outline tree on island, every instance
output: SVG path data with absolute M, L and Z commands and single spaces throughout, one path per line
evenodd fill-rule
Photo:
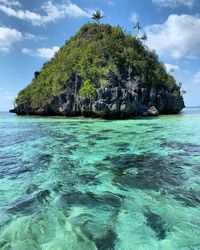
M 39 76 L 40 72 L 36 71 L 34 73 L 35 78 L 37 78 Z
M 139 36 L 140 31 L 143 30 L 143 29 L 139 21 L 138 20 L 135 24 L 134 29 L 136 30 L 136 34 L 135 37 L 138 38 L 138 39 L 143 41 L 147 41 L 148 38 L 146 33 L 144 32 L 143 31 L 143 35 Z
M 90 101 L 91 103 L 91 101 L 94 97 L 96 92 L 96 88 L 95 87 L 90 80 L 86 80 L 80 90 L 80 94 L 85 97 L 87 97 Z
M 148 37 L 147 37 L 146 33 L 144 33 L 141 38 L 141 40 L 146 41 L 147 41 Z
M 100 23 L 100 21 L 103 17 L 102 12 L 98 10 L 96 11 L 92 14 L 91 18 L 97 22 L 99 25 Z
M 140 22 L 138 20 L 135 24 L 134 28 L 137 32 L 136 37 L 138 36 L 139 32 L 142 28 Z

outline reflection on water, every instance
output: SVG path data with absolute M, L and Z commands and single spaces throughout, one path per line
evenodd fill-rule
M 31 249 L 51 250 L 98 249 L 104 250 L 111 249 L 123 250 L 142 249 L 148 250 L 161 249 L 200 249 L 200 109 L 186 109 L 181 115 L 163 116 L 158 119 L 140 119 L 121 121 L 109 121 L 86 119 L 43 118 L 33 117 L 19 117 L 5 113 L 0 113 L 0 249 L 26 250 Z

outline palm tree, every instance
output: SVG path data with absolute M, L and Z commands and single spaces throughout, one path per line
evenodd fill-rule
M 146 33 L 144 33 L 141 38 L 141 40 L 146 41 L 147 41 L 148 37 L 147 37 Z
M 100 24 L 100 21 L 103 17 L 102 12 L 98 10 L 94 12 L 91 17 L 93 20 L 97 21 L 98 24 Z
M 135 24 L 134 29 L 136 29 L 137 33 L 136 37 L 137 36 L 138 36 L 139 31 L 142 29 L 141 25 L 139 21 L 138 20 Z
M 172 68 L 169 70 L 169 74 L 173 73 L 173 72 L 176 70 Z M 179 83 L 179 86 L 182 86 L 182 83 Z

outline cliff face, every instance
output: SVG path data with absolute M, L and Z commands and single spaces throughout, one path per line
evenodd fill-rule
M 10 111 L 23 116 L 27 114 L 36 115 L 86 116 L 108 118 L 127 118 L 138 115 L 152 115 L 178 113 L 184 108 L 184 102 L 182 97 L 180 88 L 176 83 L 173 77 L 167 73 L 164 64 L 160 63 L 155 52 L 150 51 L 143 43 L 140 39 L 126 33 L 119 27 L 112 27 L 108 25 L 87 24 L 81 28 L 79 32 L 67 42 L 49 62 L 45 63 L 40 72 L 36 72 L 32 83 L 20 92 L 16 99 L 16 107 Z M 84 86 L 86 81 L 89 85 Z
M 60 91 L 49 101 L 39 108 L 35 109 L 31 107 L 31 103 L 27 102 L 16 106 L 16 108 L 11 111 L 19 115 L 24 115 L 28 114 L 46 116 L 50 115 L 67 116 L 77 116 L 109 118 L 128 118 L 139 115 L 146 116 L 155 116 L 159 114 L 175 114 L 180 112 L 184 107 L 184 101 L 179 91 L 171 91 L 164 85 L 160 85 L 157 87 L 152 87 L 142 82 L 138 78 L 131 81 L 120 83 L 114 80 L 116 78 L 114 77 L 108 81 L 111 84 L 104 88 L 100 88 L 96 89 L 96 94 L 92 100 L 79 94 L 79 88 L 74 88 L 81 84 L 74 79 L 73 79 L 68 83 L 68 87 Z

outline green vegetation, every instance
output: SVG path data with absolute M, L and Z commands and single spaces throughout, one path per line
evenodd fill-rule
M 86 80 L 80 90 L 80 94 L 85 97 L 89 98 L 91 101 L 94 97 L 96 92 L 96 88 L 94 86 L 91 82 L 90 80 Z
M 124 31 L 119 26 L 113 27 L 107 24 L 92 24 L 90 23 L 83 26 L 78 33 L 65 43 L 65 44 L 55 55 L 50 61 L 44 64 L 40 72 L 36 72 L 31 84 L 29 85 L 19 93 L 16 99 L 16 104 L 20 104 L 28 101 L 31 103 L 31 107 L 35 108 L 39 107 L 49 100 L 60 90 L 61 90 L 67 86 L 69 79 L 75 77 L 79 79 L 81 85 L 84 84 L 79 93 L 86 95 L 82 92 L 88 85 L 92 89 L 90 83 L 84 83 L 88 78 L 94 87 L 94 88 L 105 87 L 108 74 L 111 73 L 115 74 L 120 80 L 125 81 L 130 80 L 137 76 L 148 85 L 160 86 L 160 84 L 165 84 L 168 88 L 176 90 L 179 88 L 176 84 L 174 78 L 168 73 L 166 71 L 164 64 L 160 63 L 157 56 L 154 51 L 151 51 L 144 45 L 142 40 Z

